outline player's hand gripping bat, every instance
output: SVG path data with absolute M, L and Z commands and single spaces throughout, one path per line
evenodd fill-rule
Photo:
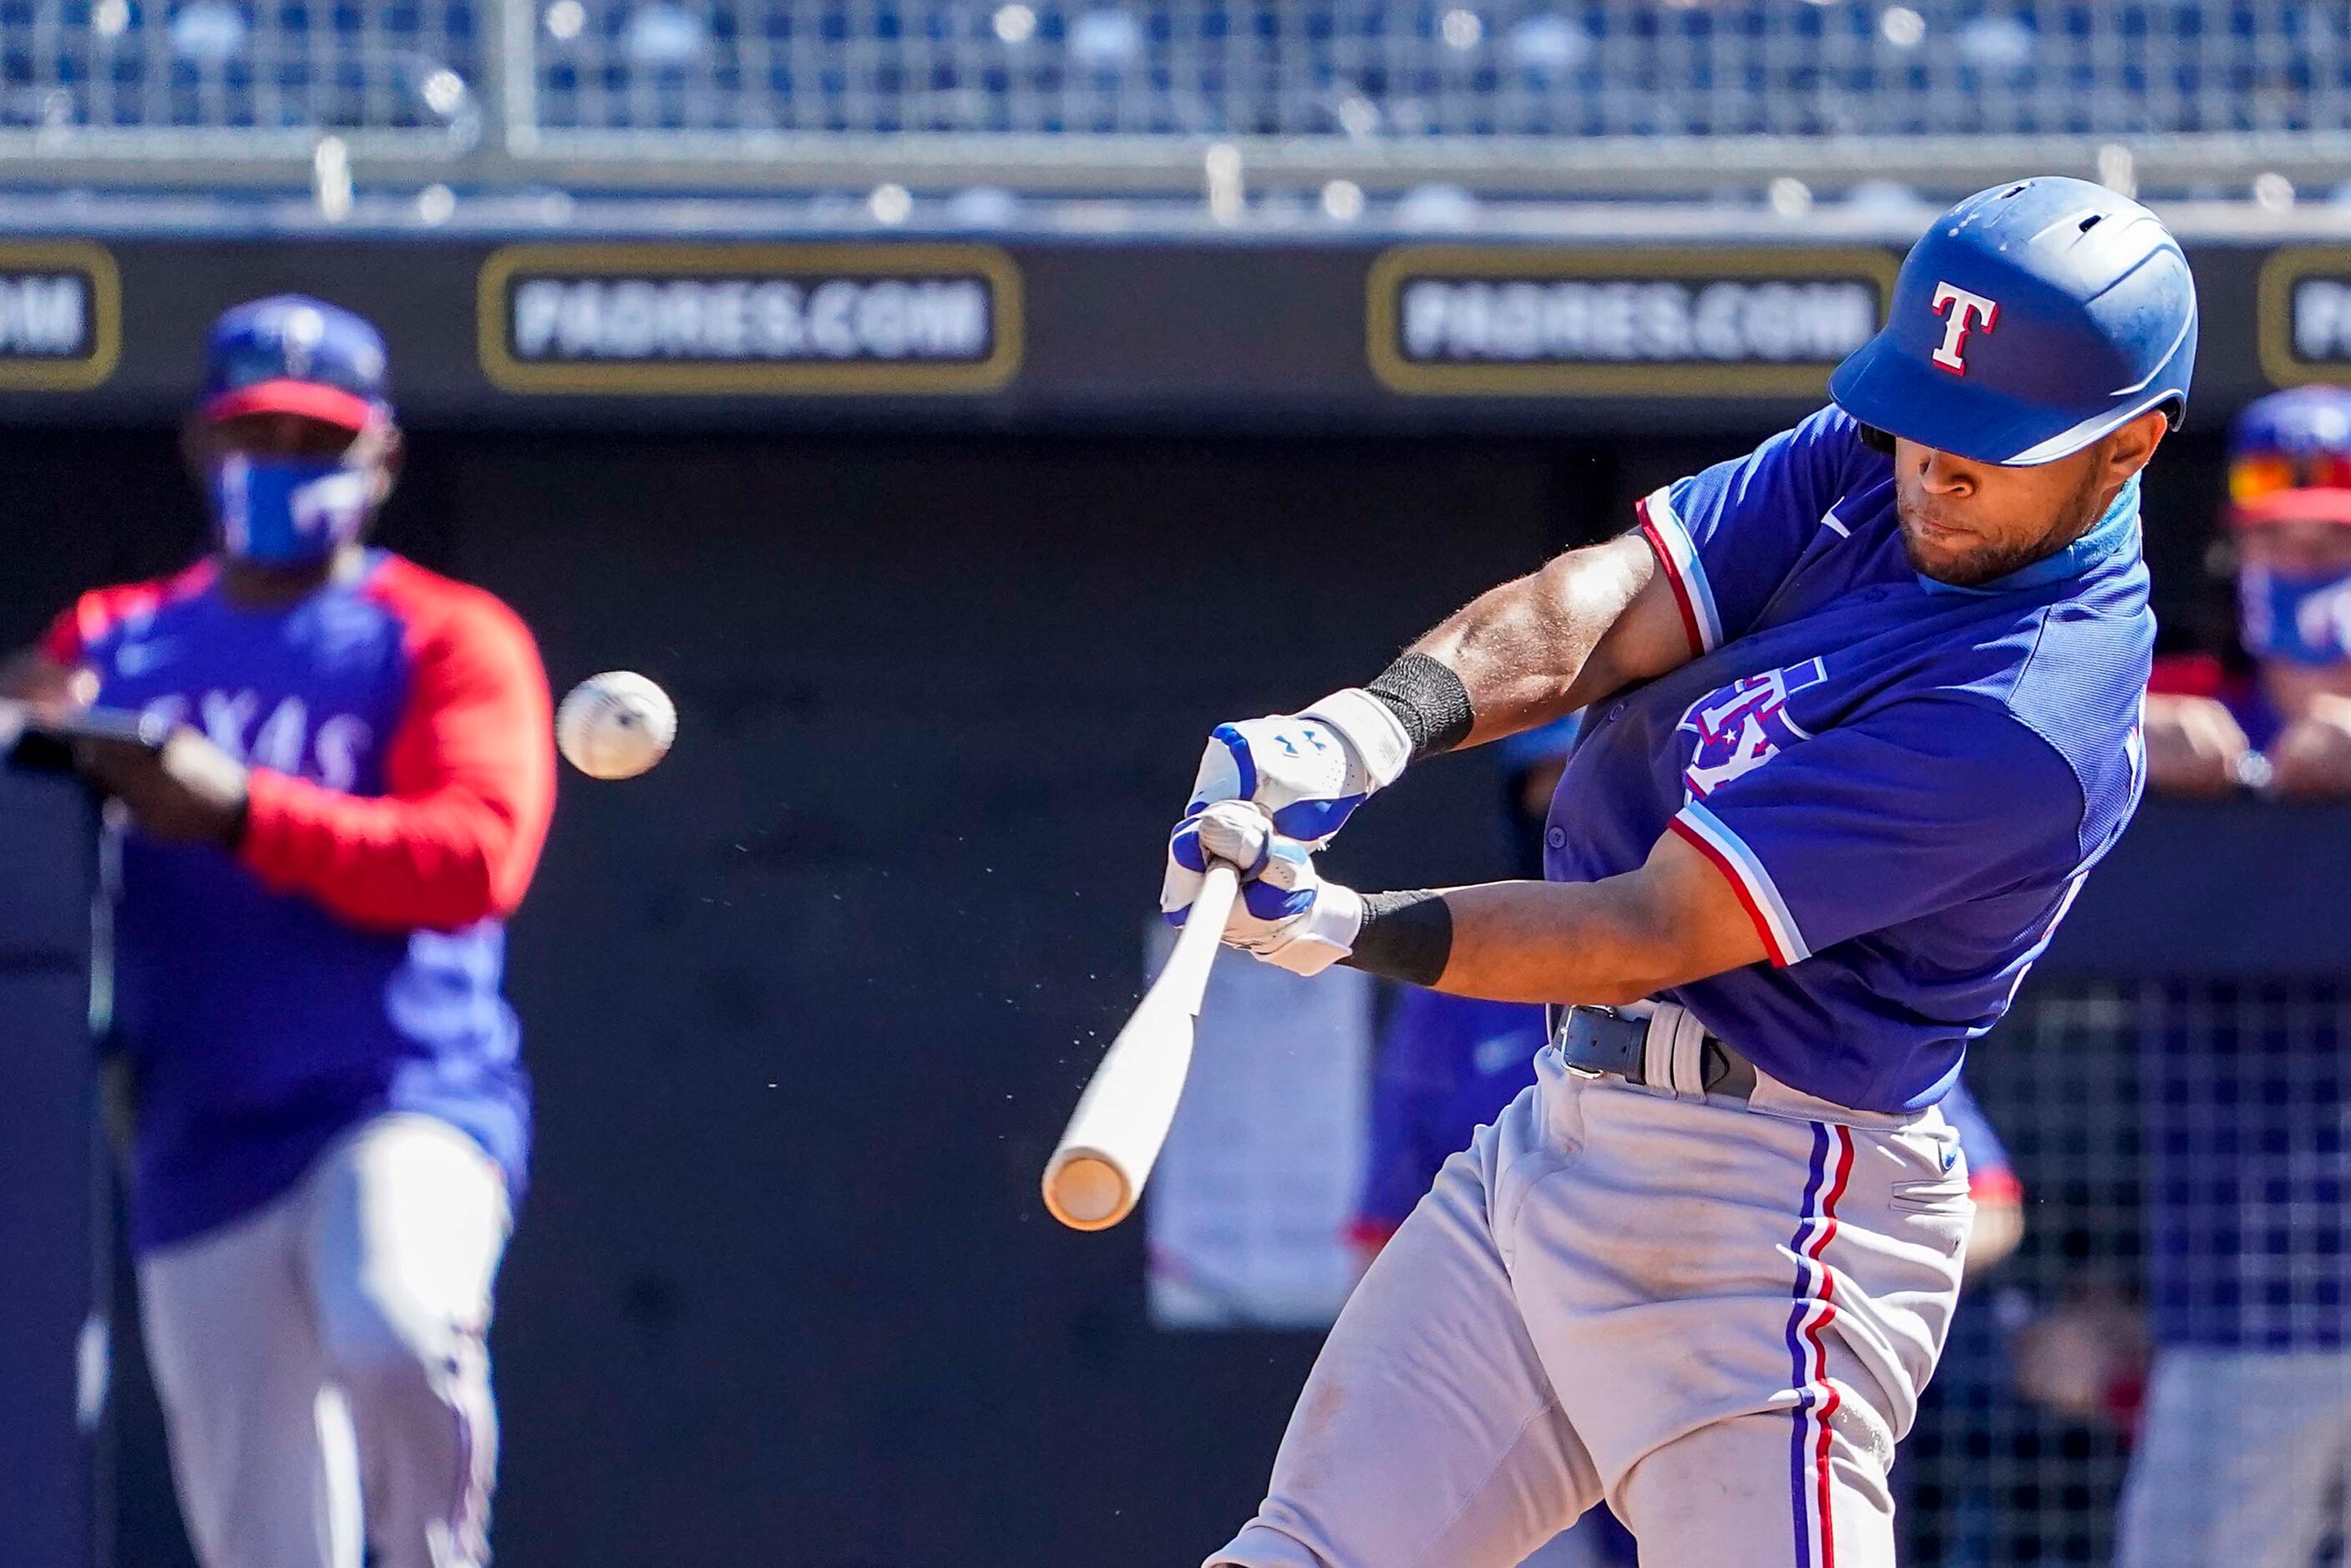
M 1164 1142 L 1182 1092 L 1193 1050 L 1195 1027 L 1207 980 L 1239 884 L 1237 870 L 1228 862 L 1211 861 L 1165 967 L 1106 1051 L 1042 1176 L 1044 1201 L 1056 1219 L 1076 1230 L 1091 1231 L 1114 1227 L 1133 1210 Z
M 73 764 L 73 742 L 82 740 L 115 742 L 159 753 L 171 733 L 171 723 L 158 716 L 130 710 L 98 708 L 61 709 L 14 700 L 0 700 L 0 760 L 27 771 L 68 772 Z

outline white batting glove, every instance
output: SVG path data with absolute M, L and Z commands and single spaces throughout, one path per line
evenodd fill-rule
M 1411 758 L 1411 738 L 1385 702 L 1360 688 L 1335 692 L 1300 713 L 1220 724 L 1210 734 L 1192 793 L 1186 815 L 1220 800 L 1243 800 L 1261 807 L 1280 835 L 1320 849 L 1368 796 L 1395 781 Z
M 1300 713 L 1218 724 L 1207 744 L 1186 811 L 1187 817 L 1219 801 L 1246 801 L 1260 808 L 1279 835 L 1317 849 L 1327 843 L 1358 805 L 1400 776 L 1411 756 L 1411 738 L 1385 702 L 1359 688 L 1335 692 Z M 1163 887 L 1162 908 L 1174 908 L 1175 883 Z
M 1213 804 L 1186 817 L 1172 834 L 1161 909 L 1172 923 L 1181 924 L 1197 893 L 1209 859 L 1227 860 L 1240 869 L 1244 886 L 1227 919 L 1222 940 L 1301 975 L 1315 974 L 1348 954 L 1361 926 L 1364 902 L 1354 890 L 1322 880 L 1313 867 L 1311 846 L 1278 834 L 1263 810 L 1236 800 Z

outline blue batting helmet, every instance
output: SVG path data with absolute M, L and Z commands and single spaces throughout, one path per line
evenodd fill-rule
M 2147 411 L 2169 406 L 2175 425 L 2186 403 L 2197 345 L 2197 307 L 2189 265 L 2178 244 L 2148 209 L 2097 184 L 2053 175 L 2015 182 L 1970 196 L 1939 217 L 1908 254 L 1896 280 L 1886 325 L 1831 376 L 1831 397 L 1859 422 L 1978 462 L 2021 466 L 2047 463 L 2079 451 Z

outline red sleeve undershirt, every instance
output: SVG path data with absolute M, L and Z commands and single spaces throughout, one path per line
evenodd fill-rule
M 41 653 L 57 666 L 70 668 L 81 663 L 89 646 L 124 620 L 154 610 L 173 598 L 201 590 L 211 579 L 213 569 L 208 563 L 201 563 L 172 576 L 152 581 L 102 587 L 84 593 L 54 620 L 37 646 Z
M 79 603 L 58 615 L 47 629 L 37 645 L 43 656 L 58 666 L 68 668 L 79 663 L 86 643 L 79 627 Z
M 238 858 L 267 887 L 308 897 L 353 925 L 392 929 L 458 929 L 486 918 L 510 916 L 525 894 L 550 824 L 555 785 L 549 693 L 536 647 L 520 619 L 492 596 L 433 576 L 395 557 L 385 561 L 369 592 L 398 608 L 407 620 L 412 688 L 385 758 L 385 795 L 361 798 L 258 766 L 249 773 L 249 819 Z
M 1970 1172 L 1970 1197 L 1980 1202 L 2021 1202 L 2024 1195 L 2022 1184 L 2013 1170 L 2004 1167 L 1996 1167 L 1980 1173 Z
M 2147 689 L 2151 694 L 2223 698 L 2231 683 L 2229 673 L 2219 659 L 2206 653 L 2195 652 L 2167 655 L 2156 658 Z

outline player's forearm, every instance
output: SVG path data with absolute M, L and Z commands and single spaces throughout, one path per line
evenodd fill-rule
M 1634 874 L 1591 883 L 1500 882 L 1422 893 L 1366 895 L 1365 920 L 1346 963 L 1453 994 L 1501 1002 L 1620 1005 L 1709 972 Z
M 1453 673 L 1466 691 L 1474 722 L 1463 744 L 1482 743 L 1548 723 L 1642 674 L 1654 673 L 1655 656 L 1638 625 L 1613 638 L 1656 575 L 1655 557 L 1641 536 L 1630 535 L 1560 556 L 1540 570 L 1487 592 L 1416 641 L 1407 652 L 1434 659 Z
M 353 924 L 381 929 L 459 929 L 486 918 L 508 916 L 518 906 L 535 866 L 544 827 L 513 803 L 453 786 L 423 798 L 352 796 L 257 768 L 252 774 L 248 826 L 239 855 L 266 885 L 308 897 Z
M 71 700 L 74 671 L 69 666 L 59 663 L 39 648 L 26 648 L 0 659 L 0 698 L 36 702 L 57 702 Z
M 1455 994 L 1507 1002 L 1617 1005 L 1769 958 L 1771 950 L 1740 895 L 1717 865 L 1677 833 L 1662 834 L 1641 867 L 1592 882 L 1502 882 L 1428 893 L 1368 895 L 1349 963 Z

